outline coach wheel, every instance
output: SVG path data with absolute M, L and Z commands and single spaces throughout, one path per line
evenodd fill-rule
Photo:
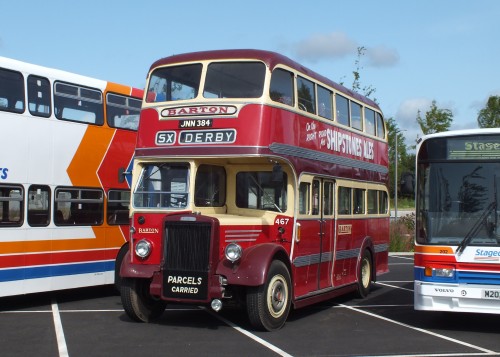
M 251 323 L 255 328 L 270 331 L 281 328 L 285 323 L 290 310 L 291 300 L 291 280 L 289 271 L 283 262 L 275 260 L 271 264 L 265 284 L 257 287 L 251 287 L 247 293 L 247 312 Z
M 115 260 L 115 276 L 114 285 L 117 291 L 120 292 L 122 281 L 122 279 L 120 275 L 120 269 L 124 258 L 129 249 L 129 245 L 125 244 L 119 251 L 117 256 Z
M 133 279 L 125 278 L 122 279 L 121 292 L 121 300 L 126 314 L 133 320 L 139 322 L 150 322 L 158 319 L 163 313 L 167 304 L 163 301 L 153 297 L 149 292 L 149 288 L 151 281 L 148 279 Z
M 359 265 L 358 278 L 358 293 L 360 297 L 364 298 L 369 294 L 371 285 L 372 275 L 372 266 L 371 255 L 369 251 L 365 250 L 362 257 L 361 261 Z

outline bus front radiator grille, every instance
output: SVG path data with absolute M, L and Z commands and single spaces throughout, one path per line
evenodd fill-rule
M 211 229 L 211 223 L 173 222 L 167 222 L 165 227 L 164 244 L 164 262 L 163 269 L 168 270 L 179 271 L 208 272 L 209 268 Z

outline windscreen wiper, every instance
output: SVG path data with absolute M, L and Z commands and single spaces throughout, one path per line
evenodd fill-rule
M 472 239 L 480 229 L 482 225 L 487 217 L 495 208 L 496 211 L 496 201 L 492 201 L 486 208 L 482 213 L 480 217 L 479 217 L 460 243 L 457 248 L 456 254 L 460 256 Z

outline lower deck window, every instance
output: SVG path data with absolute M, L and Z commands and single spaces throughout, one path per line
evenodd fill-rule
M 284 172 L 281 180 L 277 181 L 272 172 L 239 172 L 236 177 L 236 205 L 241 208 L 246 208 L 262 210 L 267 210 L 283 212 L 287 210 L 287 176 Z

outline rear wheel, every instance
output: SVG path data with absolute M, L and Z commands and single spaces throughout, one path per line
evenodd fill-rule
M 290 274 L 285 264 L 281 261 L 275 260 L 271 264 L 265 284 L 261 286 L 250 288 L 247 294 L 247 312 L 251 323 L 255 328 L 270 331 L 281 328 L 285 323 L 290 310 L 291 300 L 291 281 Z
M 359 267 L 358 276 L 358 295 L 363 298 L 369 294 L 371 285 L 372 277 L 372 264 L 371 255 L 369 251 L 365 250 L 362 257 Z
M 150 322 L 158 319 L 163 313 L 166 306 L 165 302 L 152 296 L 149 292 L 149 288 L 151 281 L 148 279 L 135 279 L 123 278 L 121 284 L 121 300 L 126 314 L 133 320 L 139 322 Z

